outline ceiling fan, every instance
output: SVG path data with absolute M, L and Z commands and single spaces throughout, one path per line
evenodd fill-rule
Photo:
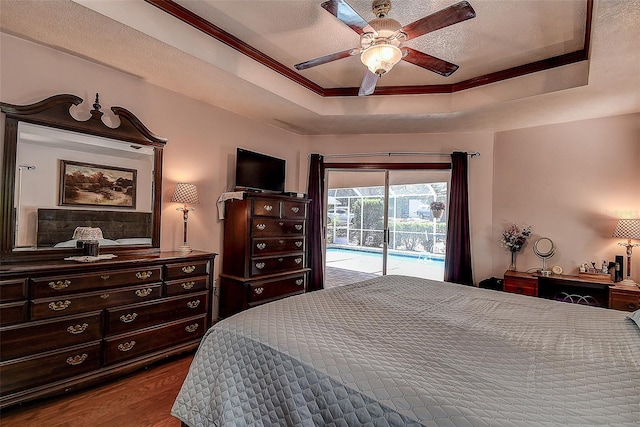
M 376 18 L 367 22 L 343 0 L 328 0 L 321 4 L 322 7 L 360 35 L 360 47 L 320 57 L 293 65 L 298 71 L 360 54 L 361 60 L 367 69 L 358 93 L 359 96 L 372 94 L 375 90 L 378 79 L 388 72 L 401 59 L 446 77 L 457 70 L 460 66 L 401 45 L 406 41 L 440 29 L 476 17 L 475 11 L 467 1 L 460 2 L 402 27 L 398 21 L 386 17 L 391 8 L 391 0 L 372 0 L 372 10 Z

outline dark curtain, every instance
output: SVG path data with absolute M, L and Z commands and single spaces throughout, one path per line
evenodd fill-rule
M 468 285 L 473 285 L 473 281 L 470 242 L 468 197 L 468 157 L 466 152 L 453 152 L 452 157 L 452 165 L 451 188 L 449 193 L 448 226 L 446 245 L 445 268 L 444 280 L 451 282 Z
M 319 290 L 324 288 L 324 238 L 323 221 L 325 197 L 324 192 L 324 167 L 323 156 L 316 154 L 312 154 L 310 158 L 310 162 L 308 186 L 308 197 L 311 199 L 308 218 L 308 243 L 309 265 L 311 269 L 309 282 L 307 287 L 307 291 L 312 291 Z

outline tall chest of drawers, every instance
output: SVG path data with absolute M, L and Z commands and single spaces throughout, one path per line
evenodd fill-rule
M 176 252 L 163 252 L 139 257 L 119 256 L 113 259 L 91 263 L 60 261 L 3 264 L 0 269 L 0 408 L 41 397 L 64 393 L 128 373 L 154 362 L 196 348 L 203 334 L 212 322 L 212 278 L 215 254 L 196 251 L 187 255 Z
M 225 207 L 223 258 L 222 274 L 220 276 L 220 316 L 225 317 L 254 306 L 288 296 L 305 292 L 309 269 L 307 265 L 307 216 L 309 200 L 305 199 L 256 193 L 245 193 L 242 200 L 227 200 Z

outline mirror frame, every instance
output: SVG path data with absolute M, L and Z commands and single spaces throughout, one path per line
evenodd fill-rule
M 111 107 L 111 111 L 120 119 L 120 125 L 114 128 L 107 126 L 102 120 L 103 115 L 97 94 L 91 112 L 91 117 L 85 121 L 76 120 L 71 114 L 70 109 L 83 103 L 83 99 L 73 94 L 62 94 L 52 96 L 34 104 L 24 105 L 14 105 L 0 102 L 0 109 L 5 115 L 4 149 L 2 163 L 2 194 L 0 200 L 0 213 L 5 220 L 0 224 L 0 260 L 25 260 L 49 258 L 56 259 L 80 253 L 82 249 L 38 249 L 23 251 L 14 251 L 16 211 L 14 207 L 15 197 L 16 161 L 18 138 L 18 122 L 24 122 L 117 140 L 124 143 L 129 142 L 152 147 L 154 152 L 154 165 L 152 214 L 152 244 L 140 247 L 132 246 L 109 249 L 119 253 L 146 253 L 159 251 L 160 241 L 162 180 L 163 148 L 168 139 L 152 134 L 134 114 L 122 107 Z

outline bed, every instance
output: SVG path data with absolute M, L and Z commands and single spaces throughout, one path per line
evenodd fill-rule
M 627 312 L 565 303 L 442 282 L 399 276 L 388 276 L 292 297 L 247 310 L 216 324 L 205 334 L 171 412 L 187 426 L 290 425 L 375 425 L 475 426 L 640 425 L 640 329 Z M 640 311 L 633 314 L 640 323 Z

